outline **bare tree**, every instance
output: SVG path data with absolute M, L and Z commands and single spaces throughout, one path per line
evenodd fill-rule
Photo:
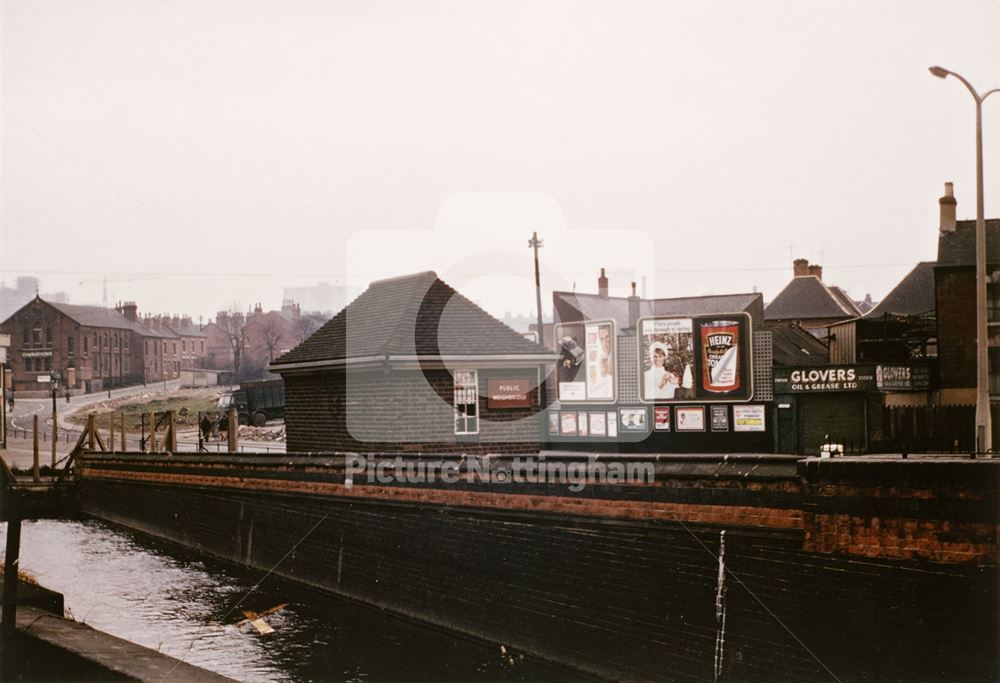
M 269 361 L 273 362 L 275 355 L 275 351 L 280 348 L 280 343 L 283 337 L 283 331 L 280 325 L 274 319 L 269 319 L 260 326 L 259 339 L 268 352 Z
M 316 312 L 308 312 L 302 314 L 295 322 L 296 328 L 299 335 L 299 344 L 313 334 L 329 320 L 329 316 Z
M 248 318 L 241 312 L 233 308 L 223 314 L 217 315 L 216 324 L 225 334 L 230 346 L 232 353 L 234 376 L 234 381 L 239 384 L 242 355 L 247 345 L 247 330 Z

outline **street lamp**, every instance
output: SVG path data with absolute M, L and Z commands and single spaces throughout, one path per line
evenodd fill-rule
M 982 103 L 991 94 L 1000 92 L 1000 88 L 996 88 L 981 94 L 961 75 L 938 66 L 933 66 L 928 69 L 932 75 L 944 79 L 950 75 L 962 82 L 969 91 L 976 103 L 976 158 L 977 208 L 976 231 L 976 325 L 977 347 L 977 385 L 975 423 L 976 452 L 992 452 L 991 418 L 989 402 L 986 307 L 987 303 L 986 286 L 986 241 L 984 199 L 982 132 Z

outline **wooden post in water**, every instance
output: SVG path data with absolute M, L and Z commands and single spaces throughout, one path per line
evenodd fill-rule
M 35 482 L 40 482 L 40 452 L 38 435 L 39 427 L 39 418 L 37 414 L 33 416 L 33 431 L 34 435 L 33 450 L 33 477 Z
M 108 444 L 110 452 L 113 454 L 115 453 L 115 427 L 114 416 L 112 412 L 109 416 L 109 444 Z
M 125 417 L 124 412 L 121 415 L 120 429 L 121 433 L 121 450 L 123 453 L 127 451 L 127 446 L 125 424 Z
M 235 407 L 230 407 L 228 415 L 228 428 L 227 432 L 228 442 L 228 452 L 233 453 L 237 452 L 238 446 L 238 434 L 237 436 L 238 422 L 237 415 Z
M 19 551 L 21 530 L 21 519 L 10 519 L 7 524 L 5 565 L 4 570 L 4 582 L 2 598 L 2 612 L 3 636 L 14 636 L 16 629 L 16 605 L 18 582 Z M 37 414 L 35 418 L 37 423 Z

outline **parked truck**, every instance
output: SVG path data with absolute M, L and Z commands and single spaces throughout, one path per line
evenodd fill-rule
M 239 424 L 248 425 L 263 426 L 268 419 L 284 418 L 284 410 L 285 400 L 283 379 L 275 379 L 241 383 L 238 389 L 220 396 L 218 403 L 219 410 L 224 420 L 231 406 L 235 407 Z

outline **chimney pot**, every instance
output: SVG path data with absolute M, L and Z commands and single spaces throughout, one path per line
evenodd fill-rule
M 608 298 L 608 279 L 605 274 L 605 268 L 601 267 L 600 276 L 598 280 L 598 289 L 599 295 L 603 298 Z
M 945 182 L 945 194 L 939 199 L 940 215 L 940 233 L 954 232 L 956 228 L 956 217 L 957 201 L 954 196 L 953 186 L 953 182 Z
M 809 275 L 809 263 L 807 259 L 800 259 L 802 258 L 793 260 L 793 275 L 797 277 Z
M 808 274 L 817 278 L 822 281 L 822 265 L 810 264 L 808 267 Z

